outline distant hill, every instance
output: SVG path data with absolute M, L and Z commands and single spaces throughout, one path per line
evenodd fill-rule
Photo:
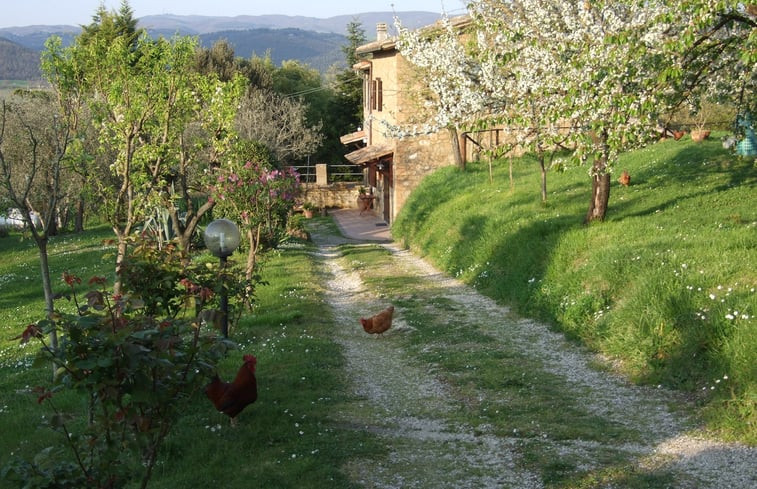
M 37 80 L 41 79 L 41 74 L 39 66 L 40 60 L 40 56 L 39 52 L 32 50 L 6 39 L 0 37 L 0 80 Z
M 73 42 L 74 38 L 82 29 L 76 26 L 59 26 L 35 26 L 0 28 L 0 37 L 4 38 L 36 52 L 40 52 L 44 50 L 44 44 L 49 37 L 56 35 L 62 39 L 64 45 L 68 45 Z
M 346 37 L 339 34 L 318 33 L 294 28 L 282 29 L 266 29 L 234 30 L 213 32 L 199 36 L 201 43 L 204 47 L 209 47 L 218 40 L 226 40 L 233 48 L 236 55 L 247 59 L 254 55 L 264 57 L 269 51 L 273 62 L 277 66 L 286 60 L 298 60 L 323 73 L 331 66 L 335 64 L 344 65 L 344 55 L 341 48 L 349 43 Z
M 145 28 L 151 35 L 169 37 L 175 34 L 197 36 L 204 47 L 209 47 L 219 39 L 226 39 L 239 57 L 248 58 L 253 55 L 263 56 L 269 51 L 274 64 L 278 65 L 285 60 L 297 60 L 323 72 L 336 63 L 344 63 L 344 56 L 340 48 L 347 44 L 346 26 L 354 20 L 360 22 L 368 40 L 375 40 L 377 22 L 385 22 L 393 30 L 394 12 L 369 12 L 351 15 L 337 16 L 324 19 L 299 16 L 272 15 L 227 17 L 163 15 L 147 16 L 138 19 L 139 27 Z M 16 79 L 34 80 L 39 78 L 39 55 L 44 49 L 44 43 L 52 34 L 61 37 L 64 45 L 68 45 L 81 30 L 81 26 L 35 26 L 0 28 L 0 38 L 4 38 L 6 43 L 0 44 L 0 80 Z M 405 27 L 416 28 L 434 23 L 441 16 L 430 12 L 401 12 L 397 14 Z
M 262 28 L 279 29 L 285 29 L 290 28 L 323 33 L 346 34 L 346 27 L 351 21 L 356 20 L 361 23 L 369 40 L 375 38 L 375 27 L 377 23 L 383 22 L 393 27 L 394 12 L 368 12 L 349 15 L 336 16 L 324 19 L 300 16 L 270 15 L 251 16 L 245 15 L 229 17 L 163 15 L 146 16 L 139 19 L 139 26 L 144 27 L 151 31 L 156 30 L 173 33 L 178 31 L 182 34 L 191 35 L 197 35 L 220 31 L 258 29 Z M 400 12 L 396 14 L 405 27 L 416 28 L 431 24 L 440 18 L 439 14 L 428 12 L 412 11 L 410 12 Z

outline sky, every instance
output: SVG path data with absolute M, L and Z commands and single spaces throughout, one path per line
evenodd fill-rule
M 451 15 L 459 15 L 465 12 L 465 0 L 372 0 L 368 2 L 345 0 L 128 0 L 136 18 L 158 14 L 225 16 L 279 14 L 283 15 L 325 18 L 341 15 L 348 15 L 372 11 L 426 11 L 438 13 L 444 11 Z M 118 10 L 122 0 L 0 0 L 0 27 L 16 27 L 32 25 L 86 25 L 90 23 L 93 15 L 102 3 L 109 10 Z

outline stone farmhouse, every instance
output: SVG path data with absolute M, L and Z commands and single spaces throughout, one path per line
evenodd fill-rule
M 356 48 L 360 61 L 353 67 L 363 79 L 363 129 L 341 137 L 341 143 L 357 148 L 345 156 L 349 161 L 363 168 L 366 186 L 373 199 L 373 211 L 387 223 L 391 224 L 412 192 L 424 177 L 441 167 L 455 165 L 453 145 L 448 130 L 426 135 L 401 138 L 393 137 L 387 129 L 417 122 L 419 102 L 423 93 L 423 84 L 414 68 L 397 50 L 397 38 L 387 35 L 387 24 L 379 23 L 376 40 Z M 460 139 L 463 154 L 468 153 L 465 143 L 474 140 L 464 134 Z M 452 20 L 460 24 L 468 22 L 467 17 Z

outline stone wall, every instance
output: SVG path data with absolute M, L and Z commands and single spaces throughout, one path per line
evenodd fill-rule
M 314 204 L 317 208 L 357 208 L 357 201 L 359 193 L 359 189 L 363 184 L 352 182 L 339 182 L 326 185 L 312 184 L 302 184 L 302 197 L 304 201 Z
M 439 168 L 456 164 L 448 131 L 443 131 L 435 134 L 405 139 L 396 145 L 394 157 L 394 199 L 392 211 L 392 220 L 396 217 L 411 193 L 420 183 L 422 179 Z

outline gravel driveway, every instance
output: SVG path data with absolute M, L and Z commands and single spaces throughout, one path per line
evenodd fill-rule
M 310 233 L 327 276 L 327 297 L 339 326 L 334 332 L 335 341 L 343 346 L 350 381 L 361 401 L 335 415 L 349 426 L 374 433 L 386 445 L 388 454 L 369 460 L 355 460 L 344 469 L 355 483 L 370 488 L 546 488 L 538 469 L 524 460 L 523 446 L 537 447 L 551 456 L 577 461 L 590 471 L 598 453 L 609 451 L 620 453 L 640 472 L 663 472 L 671 478 L 670 488 L 757 488 L 757 449 L 709 440 L 698 434 L 683 411 L 668 409 L 676 394 L 662 389 L 634 386 L 616 375 L 591 367 L 601 360 L 569 342 L 540 323 L 521 318 L 462 283 L 443 274 L 418 257 L 391 244 L 382 244 L 391 254 L 391 266 L 382 270 L 353 272 L 346 267 L 338 245 L 352 241 L 315 227 Z M 504 348 L 516 348 L 520 354 L 539 359 L 545 371 L 561 377 L 566 398 L 580 399 L 585 410 L 610 422 L 632 428 L 640 435 L 632 441 L 609 437 L 605 440 L 551 439 L 547 432 L 536 440 L 526 440 L 516 432 L 509 436 L 496 435 L 482 426 L 472 427 L 460 422 L 454 412 L 467 409 L 449 393 L 450 386 L 438 377 L 432 365 L 425 365 L 403 348 L 402 336 L 413 335 L 413 326 L 404 320 L 402 308 L 396 308 L 393 328 L 380 340 L 362 333 L 356 319 L 386 306 L 389 298 L 381 297 L 364 284 L 365 274 L 405 273 L 420 277 L 423 289 L 449 302 L 455 311 L 455 327 L 474 328 Z M 616 482 L 598 483 L 585 487 L 624 487 Z M 478 399 L 483 402 L 497 399 Z

